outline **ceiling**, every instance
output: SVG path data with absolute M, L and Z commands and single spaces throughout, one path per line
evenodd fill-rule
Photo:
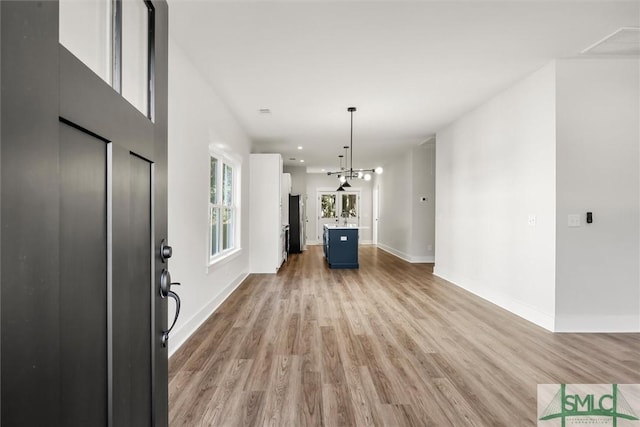
M 553 59 L 579 56 L 581 51 L 622 27 L 640 27 L 640 2 L 585 1 L 408 1 L 204 1 L 174 0 L 170 2 L 170 34 L 205 76 L 253 141 L 253 152 L 280 152 L 288 165 L 306 165 L 311 172 L 326 168 L 336 169 L 343 145 L 349 145 L 349 106 L 357 107 L 354 117 L 354 168 L 368 168 L 383 164 L 396 153 L 426 141 L 444 126 L 520 79 L 542 67 Z M 271 114 L 260 114 L 259 109 L 269 109 Z

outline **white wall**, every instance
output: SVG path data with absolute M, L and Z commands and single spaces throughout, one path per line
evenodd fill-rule
M 379 223 L 378 246 L 410 262 L 434 262 L 435 227 L 435 144 L 432 140 L 401 154 L 384 165 L 384 174 L 375 176 L 375 185 L 379 185 Z M 422 201 L 423 196 L 426 200 Z
M 306 167 L 298 166 L 287 166 L 285 165 L 283 169 L 285 173 L 291 173 L 291 180 L 292 184 L 291 189 L 291 194 L 305 195 L 307 190 L 306 185 L 306 178 L 307 176 Z
M 412 217 L 412 227 L 410 253 L 415 259 L 425 262 L 434 262 L 435 227 L 435 140 L 431 140 L 412 150 L 412 188 L 411 195 Z
M 174 288 L 182 300 L 182 312 L 169 342 L 169 354 L 173 353 L 247 275 L 249 270 L 248 244 L 249 238 L 248 209 L 241 209 L 241 245 L 243 249 L 239 254 L 223 263 L 207 269 L 208 204 L 209 168 L 209 144 L 242 159 L 241 196 L 241 206 L 248 206 L 249 162 L 249 140 L 225 106 L 171 37 L 169 43 L 169 95 L 168 152 L 169 204 L 168 223 L 169 231 L 168 240 L 174 251 L 169 267 L 173 280 L 181 282 L 183 286 Z M 169 319 L 173 319 L 173 304 L 170 304 Z
M 338 179 L 334 176 L 329 176 L 323 173 L 312 173 L 307 174 L 306 183 L 307 187 L 306 191 L 308 196 L 307 200 L 306 213 L 308 219 L 306 231 L 306 236 L 307 244 L 322 244 L 322 236 L 318 237 L 317 221 L 318 213 L 318 206 L 317 193 L 319 189 L 324 190 L 330 189 L 334 190 L 338 188 Z M 366 244 L 371 243 L 372 235 L 372 181 L 365 181 L 361 178 L 350 182 L 352 186 L 351 190 L 360 189 L 360 226 L 359 235 L 360 243 Z
M 640 66 L 637 60 L 582 60 L 558 60 L 557 67 L 557 247 L 556 282 L 556 331 L 640 331 L 640 179 L 639 86 Z M 580 214 L 582 227 L 567 227 L 568 214 Z M 593 224 L 585 224 L 586 211 L 593 212 Z
M 413 183 L 412 178 L 411 151 L 406 151 L 390 161 L 383 164 L 384 174 L 374 176 L 374 183 L 379 187 L 379 199 L 378 246 L 403 258 L 408 259 L 410 251 L 411 221 L 411 201 L 409 196 Z
M 555 64 L 552 63 L 490 100 L 437 133 L 436 142 L 436 241 L 435 274 L 503 307 L 549 330 L 553 330 L 555 288 Z M 529 215 L 535 215 L 535 225 L 529 225 Z

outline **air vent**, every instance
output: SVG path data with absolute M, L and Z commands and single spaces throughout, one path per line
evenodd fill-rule
M 640 28 L 632 27 L 623 27 L 599 41 L 584 49 L 581 54 L 585 55 L 602 56 L 630 56 L 635 57 L 640 56 Z
M 266 115 L 271 114 L 271 110 L 268 108 L 262 108 L 258 110 L 259 114 L 261 114 Z

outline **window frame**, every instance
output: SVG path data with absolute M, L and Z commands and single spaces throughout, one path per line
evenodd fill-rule
M 151 0 L 138 0 L 145 4 L 147 8 L 147 69 L 146 84 L 147 100 L 146 111 L 141 111 L 150 121 L 155 122 L 155 8 Z M 122 57 L 123 53 L 122 40 L 123 25 L 122 22 L 122 0 L 112 0 L 112 9 L 113 13 L 112 22 L 112 80 L 111 84 L 115 91 L 123 96 L 122 83 Z
M 241 185 L 240 177 L 242 164 L 239 159 L 230 154 L 212 150 L 209 150 L 208 165 L 208 184 L 207 207 L 207 266 L 210 267 L 230 258 L 235 254 L 241 251 L 241 238 L 240 234 L 241 226 L 241 211 L 240 207 Z M 228 249 L 223 249 L 224 245 L 224 237 L 222 220 L 222 214 L 225 209 L 230 209 L 233 218 L 232 227 L 232 244 Z M 223 185 L 225 165 L 232 168 L 231 179 L 232 179 L 231 198 L 231 204 L 224 204 L 224 185 Z M 218 228 L 217 233 L 217 252 L 212 255 L 212 212 L 215 208 L 218 212 L 217 219 Z M 216 203 L 211 203 L 211 195 L 212 191 L 211 182 L 211 159 L 217 159 L 216 182 L 215 181 L 216 190 Z
M 83 60 L 79 55 L 80 53 L 62 43 L 59 36 L 59 43 L 76 56 L 107 84 L 149 120 L 154 123 L 156 114 L 155 107 L 155 57 L 156 53 L 155 40 L 156 26 L 155 28 L 156 14 L 155 7 L 152 0 L 105 0 L 104 5 L 109 4 L 110 38 L 109 49 L 109 75 L 103 76 Z M 136 105 L 124 96 L 122 84 L 123 80 L 122 64 L 123 60 L 123 1 L 136 1 L 142 3 L 146 7 L 147 35 L 146 46 L 147 54 L 145 82 L 146 101 L 145 105 Z

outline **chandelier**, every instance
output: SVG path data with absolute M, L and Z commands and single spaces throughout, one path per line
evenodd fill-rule
M 336 191 L 345 191 L 345 188 L 352 187 L 348 180 L 363 179 L 366 181 L 370 181 L 372 177 L 371 173 L 381 174 L 383 171 L 383 167 L 378 167 L 370 169 L 353 169 L 353 114 L 356 110 L 356 107 L 350 107 L 346 110 L 350 113 L 351 118 L 350 139 L 350 146 L 344 146 L 345 151 L 345 155 L 339 155 L 340 165 L 340 171 L 327 172 L 327 176 L 336 175 L 340 181 L 340 185 Z M 344 159 L 344 167 L 343 164 L 343 157 Z

